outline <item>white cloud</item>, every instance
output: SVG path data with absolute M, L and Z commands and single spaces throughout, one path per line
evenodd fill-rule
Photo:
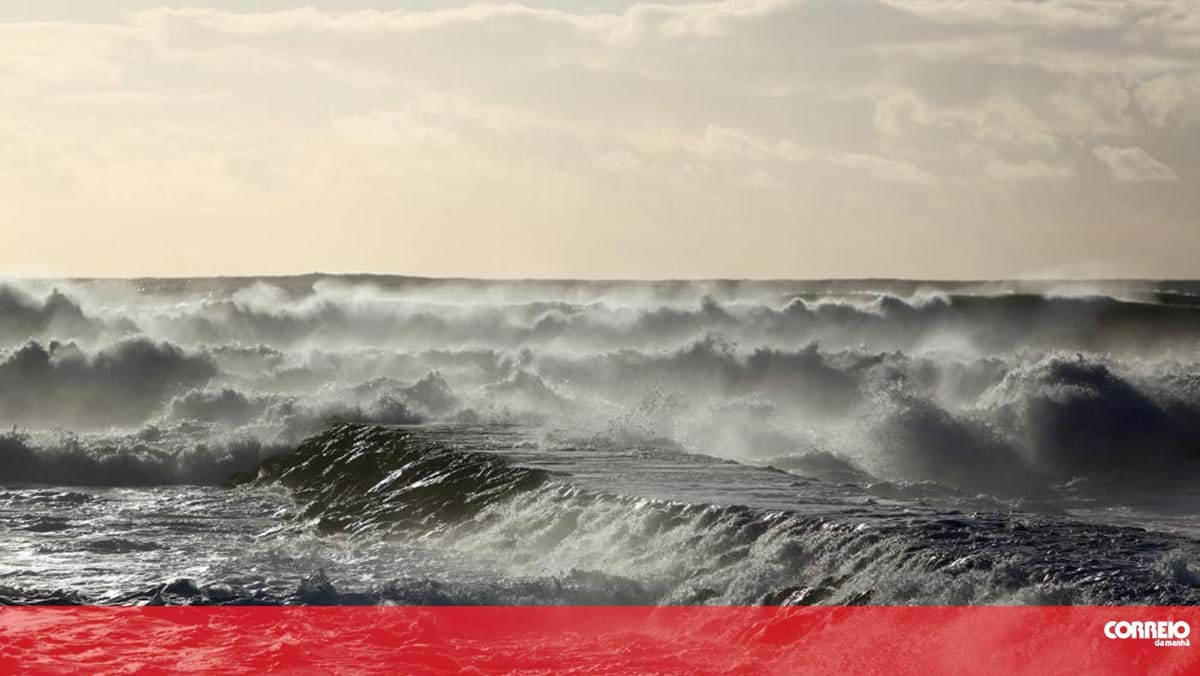
M 1189 117 L 1189 111 L 1194 121 L 1200 110 L 1200 69 L 1195 72 L 1186 74 L 1172 73 L 1153 78 L 1142 83 L 1135 89 L 1135 96 L 1142 111 L 1151 123 L 1161 127 L 1175 122 L 1184 121 Z
M 206 222 L 238 223 L 247 212 L 270 218 L 283 195 L 292 195 L 296 222 L 345 211 L 382 232 L 398 211 L 426 221 L 540 223 L 561 238 L 577 220 L 627 224 L 631 232 L 661 227 L 665 242 L 699 222 L 751 223 L 772 238 L 797 222 L 828 230 L 827 241 L 873 242 L 882 226 L 902 233 L 902 221 L 949 242 L 973 225 L 996 232 L 1030 214 L 1080 232 L 1101 217 L 1120 231 L 1125 211 L 1175 227 L 1183 185 L 1168 182 L 1200 171 L 1194 140 L 1200 118 L 1200 6 L 1192 0 L 732 0 L 725 2 L 632 2 L 594 12 L 487 2 L 433 10 L 341 10 L 316 0 L 310 8 L 242 13 L 209 7 L 163 8 L 131 13 L 111 23 L 0 23 L 0 100 L 7 122 L 56 141 L 43 155 L 11 134 L 0 160 L 0 213 L 18 204 L 54 232 L 53 214 L 66 214 L 54 186 L 89 186 L 90 201 L 71 214 L 104 215 L 117 224 L 144 199 L 146 221 L 165 222 L 191 193 L 227 197 L 205 200 Z M 1132 189 L 1112 192 L 1109 178 L 1087 169 L 1095 157 Z M 1170 168 L 1142 149 L 1171 148 Z M 1124 234 L 1105 239 L 1119 252 Z M 912 246 L 899 236 L 883 248 Z
M 1062 0 L 1047 3 L 1004 0 L 886 0 L 891 5 L 909 10 L 941 23 L 1047 29 L 1102 29 L 1118 27 L 1128 23 L 1137 16 L 1135 4 L 1125 2 L 1107 2 L 1103 0 Z
M 409 111 L 377 111 L 365 114 L 345 116 L 333 119 L 330 124 L 336 133 L 353 142 L 374 146 L 408 147 L 415 146 L 430 146 L 436 148 L 444 148 L 455 145 L 459 139 L 453 131 L 443 126 L 427 124 Z
M 833 152 L 804 147 L 792 140 L 771 141 L 757 136 L 745 130 L 714 125 L 709 125 L 701 137 L 682 139 L 681 147 L 701 157 L 712 160 L 725 155 L 752 162 L 776 161 L 796 165 L 821 165 L 859 171 L 877 180 L 902 184 L 919 185 L 933 183 L 936 179 L 931 173 L 903 159 L 895 159 L 867 153 Z
M 65 23 L 13 24 L 0 23 L 0 83 L 10 95 L 24 94 L 35 89 L 73 87 L 115 86 L 120 84 L 123 71 L 121 61 L 130 57 L 130 45 L 137 33 L 123 26 L 78 25 Z
M 904 184 L 919 185 L 932 184 L 935 180 L 933 174 L 905 160 L 898 160 L 872 155 L 852 153 L 844 153 L 826 157 L 828 161 L 839 166 L 866 171 L 871 176 L 879 180 Z
M 985 164 L 985 172 L 987 176 L 1001 180 L 1010 181 L 1025 181 L 1062 179 L 1074 176 L 1074 172 L 1069 167 L 1052 165 L 1038 160 L 1030 160 L 1019 163 L 1006 162 L 1001 160 L 991 160 Z
M 1155 159 L 1140 147 L 1125 147 L 1097 146 L 1093 150 L 1096 157 L 1107 166 L 1115 179 L 1122 182 L 1139 183 L 1159 181 L 1175 181 L 1178 177 L 1171 168 Z

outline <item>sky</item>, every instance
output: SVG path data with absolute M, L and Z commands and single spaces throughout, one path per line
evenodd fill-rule
M 432 276 L 633 278 L 825 278 L 1200 277 L 1200 2 L 1189 0 L 736 0 L 725 2 L 370 2 L 45 0 L 0 5 L 0 274 L 51 276 L 188 276 L 362 271 Z

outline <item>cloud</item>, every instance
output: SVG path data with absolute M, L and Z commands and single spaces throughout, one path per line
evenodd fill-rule
M 12 113 L 0 128 L 0 221 L 38 225 L 34 240 L 0 231 L 0 268 L 40 258 L 75 267 L 65 243 L 102 227 L 141 265 L 173 265 L 161 252 L 178 250 L 161 224 L 213 233 L 190 260 L 209 268 L 218 259 L 249 273 L 262 261 L 297 260 L 289 268 L 398 269 L 429 274 L 595 274 L 608 275 L 837 274 L 830 261 L 861 260 L 868 274 L 934 274 L 916 266 L 962 264 L 937 274 L 978 274 L 1010 255 L 1022 259 L 1008 273 L 1065 262 L 1064 257 L 1127 257 L 1138 223 L 1157 219 L 1166 234 L 1188 232 L 1175 203 L 1187 196 L 1167 179 L 1200 170 L 1200 156 L 1188 142 L 1200 121 L 1200 8 L 1185 0 L 1065 0 L 1056 3 L 949 0 L 752 0 L 608 5 L 599 11 L 505 3 L 473 3 L 427 10 L 346 10 L 321 0 L 298 10 L 242 12 L 210 7 L 173 7 L 130 12 L 109 23 L 0 23 L 0 100 Z M 289 233 L 332 223 L 346 228 L 341 242 L 293 242 L 301 257 L 278 253 Z M 1111 195 L 1106 178 L 1084 170 L 1096 157 L 1127 183 L 1159 182 L 1169 199 L 1143 188 Z M 905 233 L 913 229 L 976 251 L 929 259 Z M 1100 217 L 1114 230 L 1103 252 L 1067 248 Z M 672 244 L 701 231 L 721 242 L 685 261 L 669 253 Z M 803 259 L 764 261 L 751 242 L 782 237 Z M 1065 231 L 1045 248 L 1028 245 L 1040 218 Z M 114 258 L 88 258 L 90 273 L 131 272 Z M 1009 238 L 1007 255 L 967 233 L 974 229 Z M 1172 148 L 1170 169 L 1138 149 Z M 246 255 L 231 255 L 219 244 L 244 240 Z M 463 249 L 461 241 L 479 242 L 480 254 Z M 694 268 L 656 269 L 663 260 Z M 1037 186 L 1056 179 L 1053 195 Z
M 1068 178 L 1074 176 L 1074 172 L 1069 167 L 1055 166 L 1036 160 L 1031 160 L 1021 163 L 1012 163 L 999 160 L 992 160 L 987 163 L 985 171 L 988 176 L 999 180 L 1014 181 L 1058 179 Z
M 1094 155 L 1107 166 L 1115 179 L 1122 182 L 1137 183 L 1160 181 L 1174 181 L 1179 178 L 1171 168 L 1155 159 L 1142 149 L 1137 147 L 1124 147 L 1098 146 L 1093 149 Z
M 812 165 L 853 170 L 878 180 L 902 184 L 919 185 L 932 183 L 936 179 L 932 174 L 902 159 L 894 159 L 867 153 L 853 153 L 831 152 L 804 147 L 790 139 L 774 141 L 757 136 L 747 130 L 710 124 L 701 136 L 674 140 L 679 144 L 676 148 L 710 160 L 732 157 L 753 163 L 772 161 L 794 165 Z
M 1192 122 L 1200 117 L 1200 68 L 1189 74 L 1171 73 L 1148 80 L 1138 85 L 1135 95 L 1140 108 L 1153 125 L 1161 127 L 1175 122 L 1185 120 L 1190 115 Z
M 370 145 L 387 146 L 399 146 L 430 145 L 436 147 L 452 146 L 458 141 L 454 132 L 444 127 L 423 124 L 406 111 L 374 111 L 367 114 L 346 116 L 335 119 L 331 122 L 334 132 L 350 140 Z
M 0 81 L 12 95 L 47 87 L 60 88 L 76 86 L 119 86 L 123 73 L 122 61 L 130 55 L 131 42 L 137 38 L 137 32 L 125 26 L 106 26 L 61 23 L 13 24 L 0 23 Z
M 932 183 L 936 180 L 931 173 L 905 160 L 896 160 L 868 154 L 845 153 L 828 157 L 828 161 L 836 165 L 848 168 L 864 170 L 871 176 L 879 180 L 905 184 L 921 185 Z

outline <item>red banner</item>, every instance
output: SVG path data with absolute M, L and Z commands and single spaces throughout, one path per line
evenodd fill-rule
M 1191 645 L 1200 609 L 1175 607 L 823 607 L 819 608 L 681 607 L 142 607 L 0 608 L 0 673 L 160 673 L 164 672 L 261 673 L 355 673 L 538 672 L 738 674 L 859 673 L 1200 674 L 1200 649 Z

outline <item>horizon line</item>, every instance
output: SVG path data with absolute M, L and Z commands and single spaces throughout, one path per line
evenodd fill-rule
M 1200 277 L 1080 276 L 1076 277 L 1026 276 L 1002 277 L 904 277 L 882 276 L 764 277 L 562 277 L 555 276 L 537 277 L 498 277 L 455 275 L 440 276 L 420 275 L 391 272 L 338 272 L 310 271 L 295 273 L 170 275 L 107 276 L 103 275 L 29 275 L 0 273 L 0 281 L 45 281 L 90 282 L 117 281 L 254 280 L 267 279 L 290 280 L 314 277 L 346 278 L 363 277 L 389 278 L 430 282 L 551 283 L 557 282 L 630 283 L 752 282 L 761 283 L 802 282 L 856 282 L 957 283 L 1038 282 L 1044 283 L 1057 282 L 1076 283 L 1099 282 L 1198 282 Z

